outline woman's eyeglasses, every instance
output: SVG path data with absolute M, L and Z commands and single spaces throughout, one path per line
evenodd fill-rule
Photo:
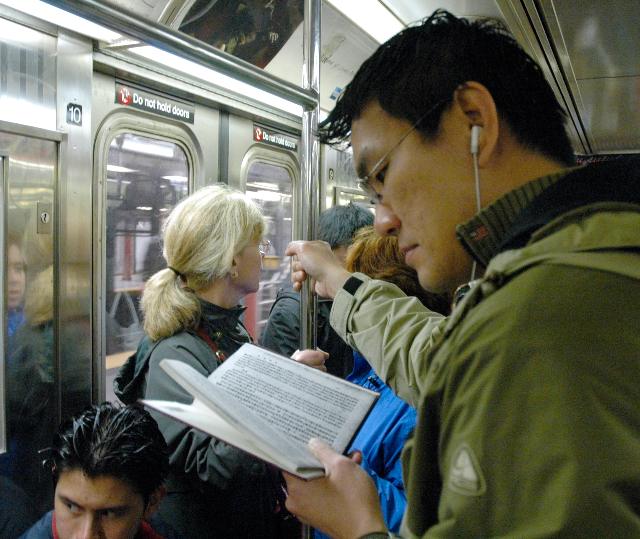
M 258 246 L 259 254 L 264 257 L 270 253 L 272 244 L 271 243 L 268 239 L 262 239 Z

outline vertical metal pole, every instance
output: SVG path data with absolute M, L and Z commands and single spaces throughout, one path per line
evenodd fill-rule
M 316 225 L 319 214 L 319 143 L 316 136 L 319 110 L 320 32 L 321 22 L 321 0 L 305 0 L 304 6 L 303 51 L 303 89 L 313 90 L 317 97 L 314 108 L 305 106 L 303 114 L 303 125 L 301 147 L 302 209 L 303 239 L 307 240 L 316 239 Z M 300 311 L 300 348 L 316 348 L 317 340 L 317 303 L 309 282 L 304 284 L 301 294 Z M 314 533 L 309 525 L 302 525 L 302 539 L 310 539 Z
M 316 238 L 316 225 L 319 214 L 319 143 L 316 136 L 319 110 L 320 35 L 320 24 L 321 0 L 305 0 L 304 8 L 303 57 L 303 88 L 314 92 L 318 97 L 313 108 L 305 107 L 302 120 L 303 124 L 301 145 L 302 211 L 302 239 L 309 240 Z M 306 282 L 302 290 L 300 320 L 301 324 L 300 345 L 301 349 L 316 347 L 316 323 L 317 311 L 312 289 L 310 283 Z

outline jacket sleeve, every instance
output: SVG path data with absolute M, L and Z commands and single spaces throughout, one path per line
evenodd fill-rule
M 248 475 L 255 477 L 256 485 L 267 476 L 268 472 L 266 465 L 243 452 L 219 440 L 161 414 L 151 411 L 151 412 L 166 440 L 170 451 L 170 462 L 172 466 L 181 470 L 188 476 L 220 489 L 224 489 L 237 486 L 240 477 L 245 484 Z M 184 361 L 206 377 L 215 367 L 211 354 L 204 344 L 200 350 L 191 350 L 182 344 L 178 344 L 168 339 L 153 350 L 149 363 L 148 381 L 146 385 L 145 398 L 191 403 L 193 398 L 166 374 L 158 364 L 162 359 L 169 358 Z M 213 362 L 207 367 L 202 363 L 207 361 Z
M 289 357 L 299 348 L 300 333 L 299 312 L 299 302 L 295 299 L 285 295 L 277 299 L 271 311 L 265 328 L 260 337 L 260 344 L 265 348 Z
M 383 281 L 373 280 L 362 274 L 354 274 L 364 282 L 353 295 L 343 289 L 339 290 L 334 300 L 331 313 L 331 325 L 342 338 L 365 357 L 378 375 L 405 401 L 416 407 L 429 364 L 425 359 L 442 332 L 445 317 L 429 310 L 416 298 L 406 296 L 397 286 Z

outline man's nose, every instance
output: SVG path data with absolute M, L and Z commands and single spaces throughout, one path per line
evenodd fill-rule
M 377 233 L 382 236 L 389 235 L 396 235 L 399 231 L 401 224 L 400 220 L 394 212 L 390 208 L 383 204 L 376 205 L 374 227 Z
M 86 515 L 83 519 L 77 535 L 74 536 L 74 539 L 103 539 L 103 534 L 101 533 L 100 518 L 96 515 Z

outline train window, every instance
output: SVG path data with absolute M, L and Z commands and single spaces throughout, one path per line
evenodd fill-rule
M 111 380 L 117 369 L 136 348 L 143 335 L 139 302 L 145 281 L 157 271 L 165 267 L 160 239 L 161 227 L 166 216 L 178 202 L 188 195 L 189 178 L 190 174 L 188 157 L 184 148 L 175 142 L 153 138 L 133 133 L 125 132 L 114 137 L 109 146 L 106 169 L 105 303 L 106 349 L 107 395 L 111 395 Z
M 292 202 L 293 174 L 289 167 L 255 160 L 248 167 L 246 181 L 246 193 L 260 206 L 267 220 L 267 230 L 266 237 L 271 243 L 271 250 L 264 258 L 259 291 L 245 298 L 245 324 L 254 337 L 258 339 L 268 317 L 270 309 L 279 288 L 287 285 L 290 281 L 290 272 L 289 257 L 284 257 L 284 250 L 292 238 L 293 206 Z

